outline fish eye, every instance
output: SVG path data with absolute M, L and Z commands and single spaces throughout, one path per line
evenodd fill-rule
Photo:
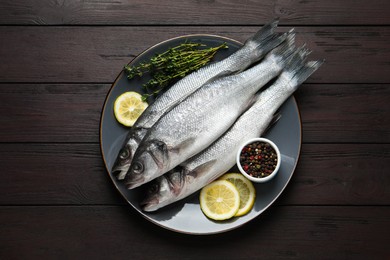
M 138 162 L 134 162 L 132 165 L 132 169 L 134 173 L 142 173 L 144 169 L 143 164 L 137 161 Z
M 159 188 L 159 185 L 157 183 L 153 183 L 153 184 L 149 186 L 148 192 L 149 194 L 153 194 L 157 192 L 158 192 Z
M 123 150 L 122 148 L 119 154 L 119 157 L 122 159 L 127 159 L 129 157 L 130 153 L 128 149 L 127 148 L 123 148 Z

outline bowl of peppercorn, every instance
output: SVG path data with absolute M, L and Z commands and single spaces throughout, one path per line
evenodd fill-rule
M 266 182 L 272 179 L 277 173 L 280 167 L 281 161 L 281 157 L 280 152 L 277 146 L 271 140 L 264 138 L 255 138 L 247 141 L 242 145 L 238 151 L 237 156 L 237 165 L 241 173 L 251 181 L 259 183 Z

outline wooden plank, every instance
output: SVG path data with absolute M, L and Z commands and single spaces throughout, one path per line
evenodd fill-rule
M 124 204 L 124 200 L 119 194 L 112 183 L 105 169 L 98 144 L 0 144 L 0 168 L 3 174 L 0 175 L 0 205 L 20 205 L 75 204 L 79 205 L 90 204 Z M 283 205 L 390 205 L 390 176 L 388 172 L 390 165 L 390 144 L 304 144 L 301 153 L 297 168 L 286 190 L 277 203 Z
M 33 207 L 0 207 L 0 234 L 0 258 L 5 259 L 40 259 L 44 258 L 57 259 L 141 259 L 147 256 L 162 259 L 211 259 L 215 256 L 222 259 L 316 259 L 325 257 L 331 259 L 386 259 L 390 252 L 388 246 L 390 239 L 389 225 L 390 207 L 273 207 L 250 223 L 230 232 L 211 236 L 188 236 L 165 230 L 129 212 L 127 208 L 122 206 L 64 207 Z M 227 250 L 227 248 L 239 248 L 239 250 Z
M 387 170 L 390 169 L 390 144 L 361 144 L 357 145 L 349 144 L 304 144 L 302 147 L 301 156 L 291 182 L 280 199 L 279 203 L 287 205 L 295 204 L 318 205 L 389 205 L 390 199 L 390 192 L 388 188 L 390 184 L 390 177 Z
M 125 203 L 113 185 L 106 171 L 100 152 L 99 145 L 57 144 L 23 144 L 2 144 L 0 147 L 0 153 L 5 156 L 1 159 L 0 166 L 3 173 L 0 178 L 2 179 L 0 186 L 4 187 L 4 191 L 0 191 L 1 195 L 1 204 L 22 204 L 26 205 L 43 204 L 108 204 Z
M 390 6 L 388 1 L 382 0 L 371 1 L 357 0 L 339 1 L 335 0 L 323 1 L 318 0 L 300 1 L 296 0 L 292 1 L 236 1 L 232 0 L 224 1 L 163 1 L 145 0 L 127 1 L 123 0 L 113 1 L 82 1 L 78 0 L 64 1 L 57 1 L 43 0 L 39 1 L 27 0 L 6 0 L 0 2 L 0 24 L 31 24 L 36 25 L 49 24 L 53 25 L 76 24 L 84 24 L 141 25 L 171 24 L 190 25 L 217 25 L 233 25 L 255 25 L 260 24 L 279 16 L 283 24 L 311 24 L 320 25 L 325 24 L 330 25 L 351 24 L 355 25 L 378 24 L 389 24 L 389 14 Z
M 99 129 L 101 112 L 105 98 L 111 86 L 110 84 L 0 84 L 0 141 L 6 142 L 99 142 Z
M 301 114 L 302 121 L 303 137 L 303 142 L 320 142 L 324 143 L 331 142 L 358 142 L 389 143 L 390 139 L 390 121 L 389 117 L 390 109 L 388 102 L 390 95 L 390 85 L 386 84 L 329 84 L 303 84 L 298 90 L 295 95 Z
M 254 33 L 259 27 L 228 26 L 224 27 L 142 27 L 32 27 L 6 26 L 0 28 L 1 41 L 0 56 L 0 82 L 97 82 L 104 83 L 113 82 L 125 64 L 148 47 L 176 36 L 201 33 L 215 34 L 243 41 Z M 307 42 L 307 47 L 313 50 L 311 59 L 326 59 L 326 63 L 307 81 L 313 83 L 390 83 L 390 77 L 388 73 L 390 56 L 390 27 L 298 27 L 297 32 L 297 44 Z M 287 31 L 291 27 L 281 27 L 279 31 Z
M 110 84 L 0 84 L 0 142 L 99 142 L 99 134 L 100 114 L 106 96 L 111 86 Z M 361 143 L 390 143 L 390 127 L 388 99 L 390 92 L 390 84 L 308 84 L 304 83 L 295 95 L 301 114 L 303 137 L 303 142 L 340 143 L 348 142 Z

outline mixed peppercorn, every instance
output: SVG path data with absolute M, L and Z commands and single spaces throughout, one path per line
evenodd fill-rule
M 258 141 L 259 142 L 254 142 L 245 146 L 242 150 L 240 156 L 240 162 L 241 166 L 246 173 L 253 177 L 262 178 L 267 176 L 271 174 L 275 170 L 277 163 L 278 157 L 277 159 L 277 154 L 273 147 L 270 144 Z

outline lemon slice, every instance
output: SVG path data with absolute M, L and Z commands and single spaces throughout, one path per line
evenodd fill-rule
M 147 107 L 148 105 L 146 102 L 142 101 L 142 97 L 139 93 L 135 92 L 125 92 L 118 97 L 115 101 L 114 106 L 114 114 L 119 123 L 129 127 L 133 126 L 138 118 Z
M 237 216 L 241 216 L 247 214 L 253 207 L 255 201 L 256 195 L 256 191 L 251 181 L 249 180 L 241 174 L 239 173 L 229 173 L 224 175 L 219 179 L 222 180 L 226 180 L 232 183 L 237 189 L 239 193 L 240 199 L 240 206 L 238 212 L 234 215 Z
M 200 193 L 200 205 L 201 209 L 205 215 L 211 219 L 216 220 L 223 220 L 228 219 L 234 216 L 237 212 L 239 208 L 240 203 L 240 199 L 238 191 L 234 185 L 230 182 L 225 180 L 218 180 L 209 184 L 202 189 Z

